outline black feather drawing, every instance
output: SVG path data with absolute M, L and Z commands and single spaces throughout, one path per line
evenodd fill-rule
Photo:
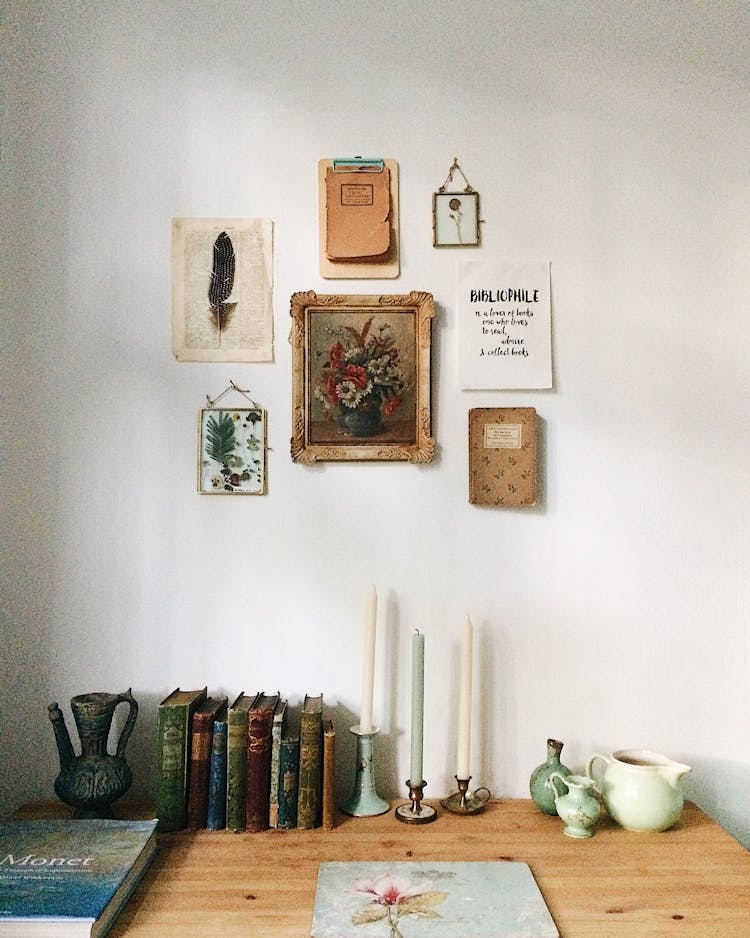
M 213 323 L 218 331 L 222 332 L 227 325 L 236 306 L 236 302 L 230 303 L 226 302 L 232 292 L 234 286 L 235 266 L 235 254 L 232 242 L 226 232 L 222 231 L 215 240 L 213 247 L 213 264 L 208 291 L 208 296 Z

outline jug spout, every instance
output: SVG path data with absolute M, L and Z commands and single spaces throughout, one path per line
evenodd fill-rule
M 691 767 L 685 764 L 677 762 L 669 759 L 667 764 L 661 767 L 661 773 L 670 783 L 675 788 L 678 784 L 680 779 L 691 771 Z
M 48 705 L 48 715 L 52 724 L 59 756 L 61 771 L 71 766 L 75 758 L 74 752 L 68 731 L 65 723 L 63 714 L 56 701 Z

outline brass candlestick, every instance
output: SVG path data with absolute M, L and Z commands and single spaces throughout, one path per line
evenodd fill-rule
M 441 804 L 445 809 L 454 813 L 466 815 L 479 813 L 484 809 L 491 797 L 490 791 L 485 787 L 481 787 L 471 792 L 468 790 L 471 777 L 464 779 L 460 779 L 456 776 L 458 790 L 447 798 L 441 800 Z
M 437 811 L 432 807 L 423 803 L 423 790 L 426 785 L 425 780 L 414 785 L 410 780 L 405 783 L 409 789 L 410 804 L 399 805 L 395 810 L 396 818 L 406 823 L 415 824 L 429 823 L 437 818 Z

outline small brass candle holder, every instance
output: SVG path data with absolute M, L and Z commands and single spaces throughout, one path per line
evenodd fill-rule
M 375 816 L 387 812 L 390 808 L 390 804 L 379 796 L 376 790 L 375 780 L 373 739 L 380 731 L 374 726 L 370 732 L 364 732 L 358 724 L 350 728 L 350 732 L 355 735 L 357 743 L 356 756 L 356 764 L 354 788 L 351 796 L 340 808 L 347 814 L 358 817 Z
M 464 779 L 460 779 L 456 776 L 458 790 L 447 798 L 441 800 L 441 805 L 447 810 L 453 813 L 467 815 L 479 813 L 485 808 L 491 797 L 489 789 L 482 787 L 469 792 L 469 784 L 471 777 Z
M 395 810 L 395 815 L 398 820 L 411 824 L 424 824 L 433 821 L 437 818 L 437 811 L 431 806 L 423 803 L 423 790 L 426 785 L 425 780 L 415 785 L 409 780 L 405 783 L 409 789 L 410 804 L 399 805 Z

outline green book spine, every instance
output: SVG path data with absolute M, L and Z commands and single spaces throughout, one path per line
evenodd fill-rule
M 287 700 L 281 700 L 275 710 L 272 729 L 271 750 L 271 774 L 269 800 L 269 827 L 278 827 L 279 803 L 278 798 L 280 767 L 280 751 L 282 738 L 286 724 L 287 706 Z
M 308 829 L 319 826 L 321 819 L 322 787 L 322 695 L 317 697 L 306 696 L 300 720 L 300 757 L 298 803 L 297 828 Z
M 227 779 L 226 802 L 226 825 L 228 830 L 241 831 L 246 829 L 247 775 L 248 712 L 256 698 L 242 693 L 236 699 L 228 710 L 227 721 Z
M 189 751 L 192 713 L 205 698 L 207 689 L 184 692 L 177 689 L 160 704 L 157 720 L 157 782 L 156 815 L 159 820 L 158 827 L 159 832 L 181 830 L 186 826 L 188 776 L 190 764 Z

